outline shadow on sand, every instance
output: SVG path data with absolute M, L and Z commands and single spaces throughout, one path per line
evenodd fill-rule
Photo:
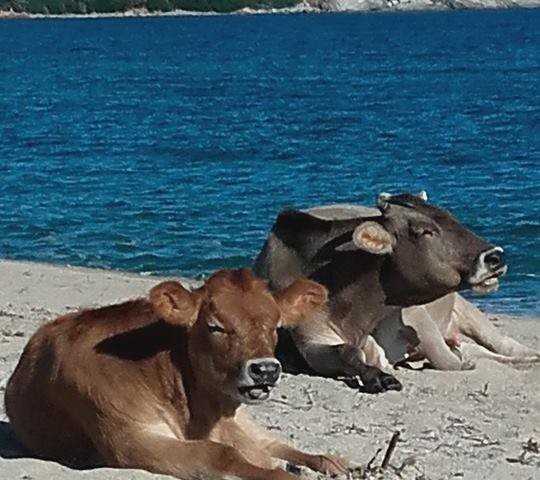
M 23 458 L 32 459 L 53 461 L 71 469 L 78 470 L 86 470 L 104 467 L 104 465 L 95 459 L 89 460 L 83 463 L 60 462 L 46 458 L 41 458 L 33 454 L 23 447 L 17 440 L 9 422 L 5 421 L 0 421 L 0 458 L 9 459 L 14 459 Z
M 30 457 L 32 457 L 17 440 L 13 431 L 9 423 L 5 421 L 0 421 L 0 457 L 7 459 Z

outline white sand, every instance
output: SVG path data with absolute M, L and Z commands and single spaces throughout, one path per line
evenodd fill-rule
M 536 450 L 540 441 L 540 366 L 517 369 L 483 360 L 477 370 L 465 372 L 398 371 L 397 375 L 404 384 L 404 390 L 376 396 L 360 394 L 338 382 L 304 376 L 286 376 L 267 404 L 250 408 L 253 417 L 299 447 L 309 451 L 333 451 L 360 463 L 367 463 L 379 447 L 385 447 L 393 431 L 401 430 L 401 437 L 390 463 L 397 468 L 405 463 L 400 476 L 392 466 L 379 478 L 434 479 L 540 479 L 540 452 L 524 452 L 520 462 L 509 461 L 522 455 L 524 443 L 531 439 L 529 450 Z M 103 305 L 143 295 L 161 279 L 105 271 L 60 267 L 32 263 L 0 261 L 0 392 L 4 391 L 6 383 L 26 342 L 39 325 L 61 313 L 83 306 Z M 75 471 L 54 463 L 31 459 L 24 456 L 14 441 L 2 406 L 0 410 L 0 479 L 65 479 L 69 478 L 108 479 L 140 479 L 157 477 L 142 471 L 103 469 Z M 531 347 L 540 348 L 540 319 L 520 318 L 496 315 L 496 321 L 505 331 Z M 313 474 L 303 471 L 305 478 L 318 478 Z M 382 453 L 374 463 L 380 465 Z

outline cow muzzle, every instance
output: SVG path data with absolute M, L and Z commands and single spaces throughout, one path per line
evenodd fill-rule
M 282 369 L 280 362 L 274 358 L 255 358 L 247 361 L 241 370 L 238 378 L 237 387 L 240 398 L 243 402 L 250 403 L 257 403 L 265 400 L 269 397 L 270 391 L 278 384 Z
M 503 249 L 500 247 L 494 247 L 483 252 L 478 256 L 474 270 L 467 280 L 473 291 L 480 293 L 488 293 L 497 290 L 499 283 L 498 278 L 507 272 L 507 267 Z

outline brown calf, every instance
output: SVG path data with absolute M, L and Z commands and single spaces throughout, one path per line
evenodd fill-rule
M 273 465 L 273 459 L 281 459 L 331 474 L 346 473 L 347 463 L 335 457 L 302 453 L 271 438 L 249 422 L 239 410 L 241 403 L 256 403 L 265 399 L 280 377 L 281 366 L 274 356 L 278 325 L 295 326 L 326 302 L 326 290 L 317 283 L 302 279 L 274 295 L 250 270 L 216 272 L 199 290 L 189 292 L 175 281 L 161 283 L 151 290 L 149 298 L 63 316 L 41 327 L 29 341 L 6 389 L 6 409 L 13 428 L 20 441 L 36 455 L 78 465 L 95 456 L 108 466 L 139 468 L 184 478 L 222 478 L 231 476 L 250 479 L 291 479 L 296 477 Z

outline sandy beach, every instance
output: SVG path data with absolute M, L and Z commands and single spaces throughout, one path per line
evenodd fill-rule
M 455 479 L 540 479 L 540 394 L 540 365 L 515 368 L 482 360 L 476 370 L 463 372 L 411 371 L 399 370 L 396 374 L 404 385 L 403 391 L 374 396 L 359 393 L 338 382 L 305 376 L 285 376 L 270 400 L 263 405 L 249 408 L 252 417 L 300 448 L 314 452 L 330 450 L 365 466 L 380 447 L 384 450 L 371 465 L 379 466 L 392 432 L 401 431 L 401 436 L 386 472 L 359 474 L 358 478 Z M 102 305 L 144 295 L 160 278 L 106 271 L 0 260 L 0 391 L 3 395 L 7 381 L 26 342 L 39 325 L 55 316 L 78 308 Z M 103 469 L 76 471 L 54 463 L 29 458 L 18 446 L 9 427 L 2 403 L 0 410 L 0 478 L 5 479 L 62 479 L 67 478 L 108 479 L 140 479 L 158 477 L 142 471 Z M 504 330 L 527 345 L 540 349 L 540 319 L 492 315 L 492 320 Z M 312 473 L 302 471 L 303 478 L 319 478 Z

